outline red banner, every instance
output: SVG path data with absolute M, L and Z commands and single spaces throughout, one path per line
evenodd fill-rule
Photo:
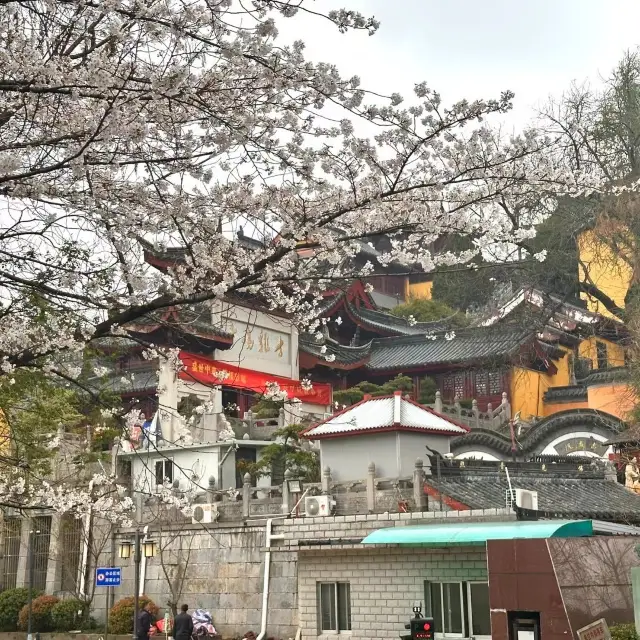
M 181 351 L 179 356 L 184 366 L 184 370 L 179 373 L 179 377 L 184 380 L 191 380 L 207 385 L 221 385 L 235 388 L 248 389 L 257 393 L 264 393 L 267 389 L 267 383 L 274 382 L 278 384 L 281 390 L 287 391 L 289 399 L 297 398 L 303 402 L 320 405 L 332 405 L 332 388 L 330 384 L 322 383 L 313 383 L 313 389 L 305 390 L 299 381 L 242 368 L 233 365 L 212 360 Z

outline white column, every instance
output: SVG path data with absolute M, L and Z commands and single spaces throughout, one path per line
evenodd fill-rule
M 33 524 L 33 520 L 30 518 L 24 518 L 22 521 L 20 547 L 20 552 L 17 571 L 16 587 L 28 587 L 28 555 L 30 531 L 31 531 Z
M 173 442 L 175 433 L 174 422 L 176 420 L 178 401 L 178 379 L 174 369 L 165 358 L 160 357 L 159 368 L 158 387 L 160 391 L 158 395 L 161 425 L 163 433 L 163 437 L 166 441 Z
M 302 417 L 302 402 L 291 402 L 289 403 L 285 403 L 284 408 L 284 422 L 283 426 L 287 426 L 293 424 L 300 424 Z
M 221 389 L 212 389 L 210 399 L 212 407 L 203 414 L 201 440 L 205 442 L 217 442 L 219 439 L 219 432 L 221 428 L 221 418 L 223 414 L 222 407 L 222 393 Z M 194 440 L 199 439 L 194 436 Z
M 294 381 L 299 379 L 299 362 L 298 358 L 299 354 L 298 345 L 298 332 L 297 327 L 292 325 L 291 330 L 290 336 L 291 354 L 291 377 Z
M 63 535 L 64 530 L 62 517 L 57 514 L 53 514 L 51 520 L 51 525 L 49 551 L 46 578 L 46 593 L 53 593 L 60 589 L 62 580 L 62 566 L 65 554 Z

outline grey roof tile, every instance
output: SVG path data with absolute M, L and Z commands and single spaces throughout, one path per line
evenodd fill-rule
M 572 386 L 554 387 L 547 390 L 544 394 L 543 398 L 545 402 L 555 402 L 569 400 L 574 401 L 587 399 L 587 391 L 586 387 L 577 385 Z
M 538 509 L 567 517 L 591 517 L 601 519 L 632 520 L 637 521 L 640 517 L 640 496 L 628 490 L 620 484 L 604 479 L 603 475 L 586 472 L 560 476 L 551 472 L 534 474 L 511 475 L 511 487 L 538 492 Z M 475 475 L 471 473 L 453 477 L 429 478 L 427 483 L 445 495 L 474 509 L 505 508 L 508 485 L 505 473 L 479 473 Z
M 332 354 L 336 356 L 335 362 L 347 366 L 360 362 L 372 370 L 394 370 L 417 367 L 503 359 L 517 352 L 520 347 L 533 338 L 531 333 L 518 328 L 476 327 L 452 331 L 453 339 L 447 339 L 447 331 L 431 332 L 433 339 L 428 338 L 426 333 L 412 336 L 397 336 L 389 338 L 376 339 L 360 347 L 346 347 L 332 340 L 317 343 L 312 336 L 301 336 L 299 344 L 301 350 L 320 358 Z M 328 349 L 322 355 L 321 348 L 324 344 Z
M 582 385 L 587 386 L 597 384 L 608 383 L 618 381 L 623 381 L 628 379 L 630 374 L 628 367 L 620 366 L 622 367 L 615 367 L 604 369 L 596 370 L 591 373 L 580 381 Z
M 347 302 L 349 313 L 365 325 L 375 330 L 395 333 L 398 335 L 423 335 L 429 332 L 447 330 L 453 326 L 452 321 L 454 317 L 457 313 L 447 318 L 441 320 L 430 322 L 417 322 L 411 325 L 407 319 L 377 310 L 362 308 L 357 308 L 353 305 Z
M 180 308 L 167 319 L 165 310 L 152 312 L 130 323 L 130 332 L 137 333 L 137 327 L 143 328 L 147 326 L 157 325 L 173 329 L 186 334 L 202 334 L 212 336 L 217 336 L 226 340 L 233 340 L 233 335 L 224 329 L 214 325 L 211 321 L 211 314 L 205 307 L 189 308 L 185 306 Z
M 314 356 L 330 365 L 330 363 L 324 359 L 328 356 L 335 356 L 335 363 L 345 366 L 360 364 L 364 364 L 369 358 L 372 343 L 370 342 L 362 346 L 354 347 L 341 345 L 332 339 L 326 339 L 320 342 L 316 341 L 314 337 L 308 334 L 304 334 L 299 336 L 299 349 Z M 326 346 L 326 351 L 322 351 L 322 346 Z
M 435 339 L 428 339 L 425 334 L 403 338 L 388 338 L 373 341 L 370 360 L 367 366 L 373 370 L 408 368 L 440 364 L 451 364 L 492 359 L 500 359 L 514 354 L 520 347 L 531 339 L 531 333 L 520 328 L 494 327 L 478 327 L 455 330 L 455 337 L 447 339 L 446 332 L 434 333 Z

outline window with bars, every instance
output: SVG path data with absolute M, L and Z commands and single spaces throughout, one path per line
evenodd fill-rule
M 2 550 L 3 554 L 1 567 L 2 567 L 0 590 L 12 589 L 16 587 L 17 575 L 20 552 L 22 521 L 20 518 L 5 518 L 2 523 Z
M 318 631 L 321 633 L 336 633 L 351 632 L 350 584 L 347 582 L 335 582 L 333 583 L 317 583 L 318 613 Z
M 482 396 L 487 395 L 488 391 L 488 373 L 485 371 L 477 371 L 475 374 L 475 391 L 477 395 Z
M 488 582 L 431 582 L 425 581 L 425 602 L 427 606 L 427 615 L 432 616 L 434 620 L 436 637 L 485 638 L 491 637 L 490 609 Z
M 463 399 L 464 395 L 464 389 L 465 373 L 458 373 L 454 375 L 454 394 Z
M 156 485 L 162 485 L 166 482 L 173 483 L 173 464 L 172 460 L 164 459 L 155 463 L 155 475 Z
M 33 563 L 33 585 L 35 590 L 42 591 L 46 589 L 47 574 L 49 557 L 51 529 L 51 524 L 52 520 L 51 516 L 40 516 L 33 519 L 32 523 L 33 537 L 33 549 L 31 555 L 31 559 Z
M 492 371 L 488 373 L 488 389 L 489 395 L 492 395 L 500 393 L 503 391 L 502 384 L 502 377 L 501 372 L 497 371 Z
M 598 369 L 607 369 L 608 365 L 608 353 L 607 344 L 603 342 L 596 341 L 596 345 L 597 365 Z
M 61 525 L 62 547 L 65 551 L 61 565 L 61 590 L 75 594 L 78 590 L 83 542 L 83 532 L 84 528 L 82 520 L 71 517 L 65 517 L 62 521 Z

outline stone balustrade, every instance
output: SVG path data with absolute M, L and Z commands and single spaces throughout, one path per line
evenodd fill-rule
M 290 494 L 289 483 L 293 479 L 289 470 L 285 474 L 285 480 L 282 485 L 270 486 L 253 486 L 251 475 L 245 473 L 243 486 L 239 489 L 219 490 L 212 486 L 198 497 L 196 504 L 208 503 L 215 504 L 219 522 L 240 522 L 259 517 L 274 517 L 289 514 L 296 516 L 305 515 L 305 497 L 329 495 L 335 503 L 333 513 L 340 516 L 380 513 L 395 513 L 427 510 L 427 497 L 423 489 L 426 476 L 429 472 L 422 460 L 417 459 L 412 476 L 399 478 L 377 477 L 375 463 L 370 463 L 366 479 L 335 484 L 331 477 L 331 470 L 327 467 L 323 470 L 321 483 L 302 483 L 302 494 Z M 142 509 L 143 520 L 146 512 L 156 522 L 163 520 L 169 522 L 179 520 L 190 521 L 186 516 L 179 516 L 173 508 L 163 515 L 159 513 L 160 504 L 157 508 Z
M 495 430 L 499 430 L 508 424 L 511 419 L 511 407 L 506 392 L 502 393 L 501 403 L 495 408 L 489 402 L 486 411 L 480 411 L 478 405 L 477 399 L 472 399 L 471 408 L 466 408 L 462 406 L 460 397 L 455 396 L 453 405 L 442 402 L 441 393 L 437 391 L 435 401 L 431 406 L 436 411 L 446 416 L 450 416 L 472 428 L 481 428 Z

